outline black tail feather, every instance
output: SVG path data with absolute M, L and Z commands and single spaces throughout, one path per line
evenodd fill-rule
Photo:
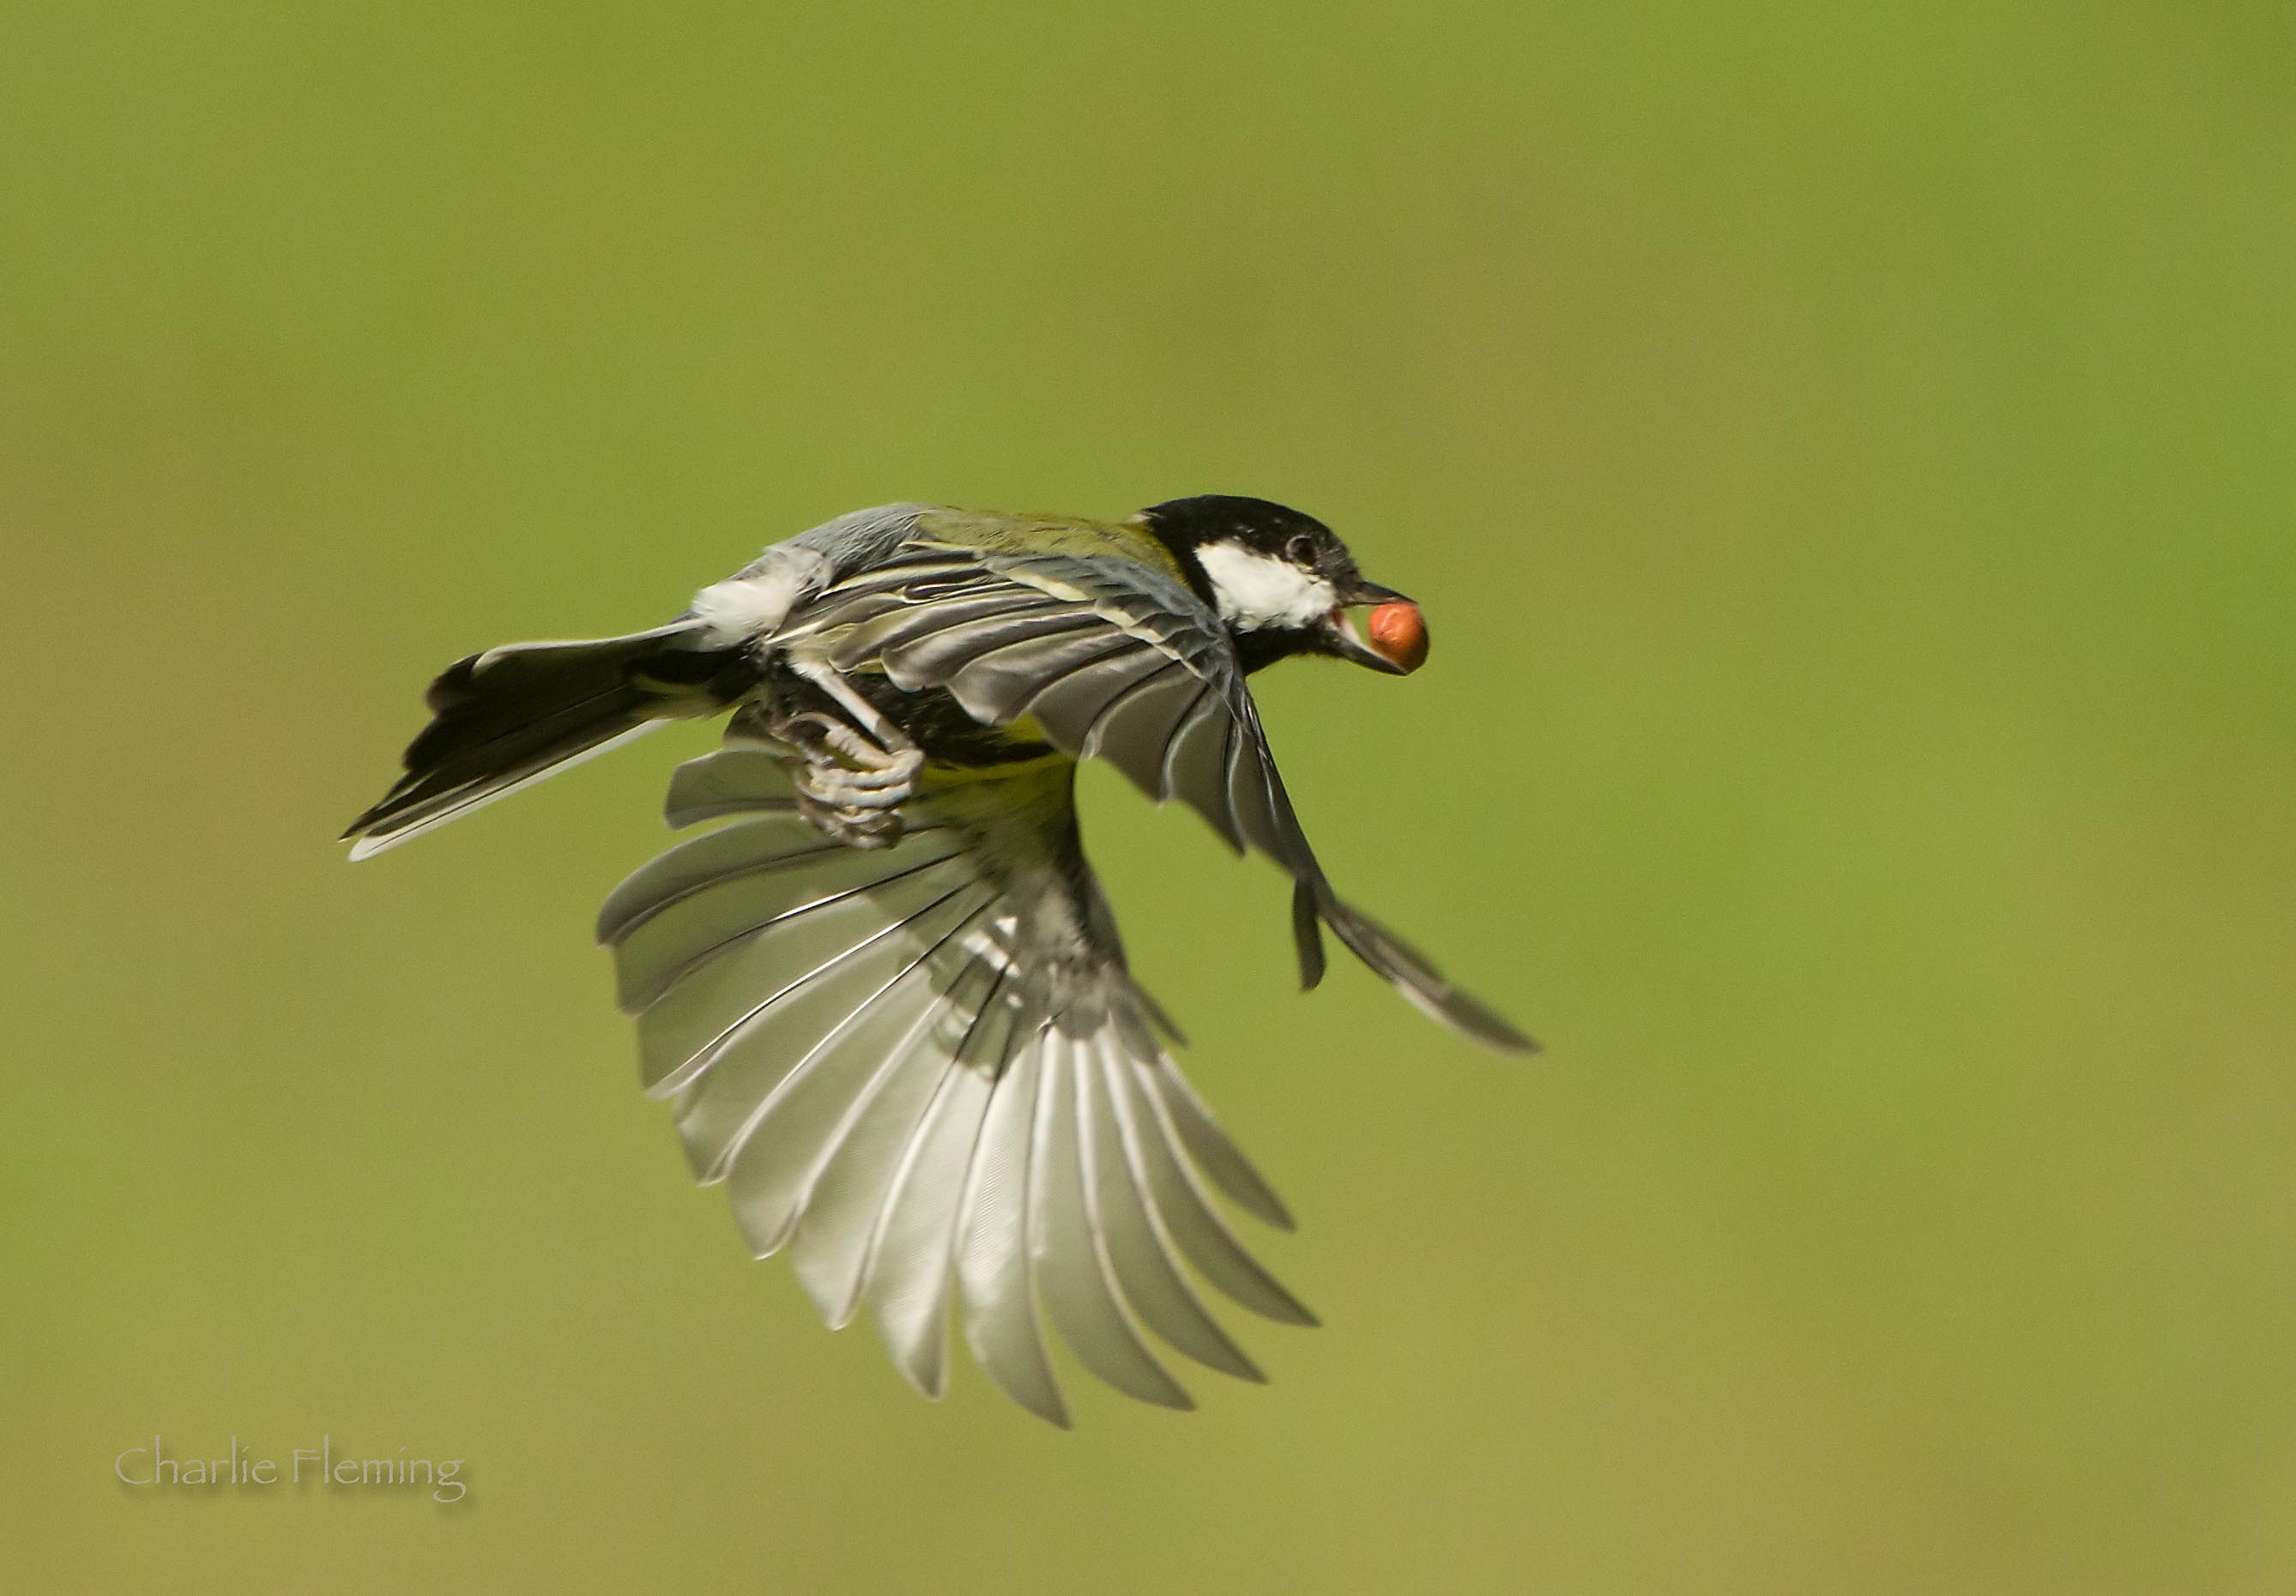
M 609 639 L 513 645 L 461 659 L 433 681 L 425 696 L 434 718 L 405 752 L 405 775 L 379 802 L 354 820 L 344 835 L 359 859 L 414 836 L 666 720 L 716 712 L 746 692 L 757 681 L 757 665 L 746 652 L 702 647 L 698 627 L 685 622 L 648 632 Z

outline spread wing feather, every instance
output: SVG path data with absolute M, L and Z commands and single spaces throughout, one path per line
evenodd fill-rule
M 1207 1181 L 1259 1216 L 1288 1225 L 1282 1205 L 1204 1111 L 1155 1037 L 1153 1007 L 1130 979 L 1077 843 L 1067 763 L 931 788 L 905 805 L 907 832 L 894 847 L 869 851 L 833 845 L 799 817 L 775 752 L 738 718 L 726 749 L 682 768 L 671 787 L 672 819 L 724 822 L 675 846 L 626 880 L 600 914 L 599 934 L 615 951 L 625 1003 L 636 1014 L 648 1090 L 668 1099 L 697 1178 L 726 1185 L 739 1227 L 759 1256 L 787 1247 L 804 1287 L 832 1326 L 871 1309 L 897 1367 L 929 1395 L 944 1389 L 952 1319 L 994 1383 L 1043 1418 L 1068 1423 L 1043 1335 L 1049 1321 L 1088 1370 L 1130 1394 L 1168 1407 L 1193 1405 L 1151 1346 L 1152 1337 L 1210 1368 L 1255 1381 L 1261 1374 L 1210 1314 L 1198 1285 L 1276 1320 L 1311 1325 L 1314 1318 L 1246 1253 L 1208 1193 Z
M 1106 758 L 1158 802 L 1176 798 L 1198 812 L 1231 847 L 1265 853 L 1295 878 L 1293 925 L 1304 984 L 1314 986 L 1324 969 L 1319 927 L 1328 926 L 1346 947 L 1432 1017 L 1495 1048 L 1529 1052 L 1536 1045 L 1478 1000 L 1455 987 L 1391 933 L 1336 896 L 1316 860 L 1286 794 L 1232 644 L 1212 613 L 1179 582 L 1144 565 L 1114 557 L 954 550 L 926 544 L 850 581 L 831 586 L 792 619 L 783 644 L 819 648 L 840 670 L 880 669 L 901 689 L 946 688 L 975 720 L 992 726 L 1030 720 L 1053 745 L 1078 758 Z

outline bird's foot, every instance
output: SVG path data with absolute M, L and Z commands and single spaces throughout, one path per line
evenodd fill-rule
M 892 845 L 904 832 L 899 806 L 913 795 L 925 760 L 922 749 L 880 717 L 874 736 L 832 712 L 813 710 L 774 717 L 769 728 L 774 737 L 796 752 L 789 762 L 800 813 L 817 828 L 849 846 L 873 850 Z

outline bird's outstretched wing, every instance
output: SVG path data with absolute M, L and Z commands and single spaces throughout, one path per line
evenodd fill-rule
M 1177 798 L 1199 812 L 1234 849 L 1254 849 L 1276 860 L 1295 880 L 1293 921 L 1305 985 L 1313 986 L 1324 973 L 1319 923 L 1430 1016 L 1493 1048 L 1531 1052 L 1537 1045 L 1472 995 L 1452 985 L 1408 945 L 1335 894 L 1304 835 L 1281 779 L 1234 647 L 1214 614 L 1179 581 L 1131 561 L 1099 555 L 1014 554 L 914 543 L 900 555 L 825 588 L 792 616 L 776 646 L 810 651 L 838 670 L 881 670 L 901 688 L 943 687 L 984 725 L 1031 725 L 1053 745 L 1078 758 L 1107 758 L 1156 802 Z
M 1289 1228 L 1282 1205 L 1217 1126 L 1155 1037 L 1153 1005 L 1129 978 L 1108 909 L 1079 851 L 1071 799 L 1073 765 L 1054 761 L 927 788 L 905 805 L 906 833 L 894 847 L 865 851 L 835 843 L 800 817 L 783 770 L 748 709 L 736 715 L 726 749 L 680 768 L 668 805 L 673 826 L 723 819 L 636 872 L 603 906 L 598 934 L 615 951 L 623 1007 L 637 1015 L 646 1086 L 669 1101 L 696 1175 L 726 1185 L 742 1230 L 761 1257 L 789 1245 L 805 1287 L 833 1327 L 870 1304 L 898 1366 L 928 1395 L 943 1390 L 948 1321 L 961 1301 L 965 1337 L 986 1372 L 1016 1401 L 1056 1424 L 1069 1422 L 1038 1326 L 1038 1305 L 1090 1371 L 1133 1396 L 1170 1407 L 1193 1404 L 1150 1350 L 1142 1326 L 1193 1359 L 1240 1378 L 1263 1378 L 1203 1306 L 1186 1268 L 1242 1304 L 1278 1320 L 1311 1325 L 1314 1318 L 1243 1250 L 1214 1205 L 1204 1179 L 1260 1219 Z

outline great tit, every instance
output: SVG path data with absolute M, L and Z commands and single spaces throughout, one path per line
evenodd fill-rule
M 1011 1398 L 1058 1426 L 1070 1422 L 1039 1327 L 1039 1307 L 1088 1370 L 1135 1398 L 1191 1408 L 1142 1332 L 1225 1374 L 1265 1378 L 1204 1307 L 1194 1277 L 1272 1320 L 1313 1325 L 1311 1313 L 1242 1248 L 1210 1190 L 1288 1230 L 1285 1207 L 1219 1129 L 1159 1040 L 1178 1032 L 1129 974 L 1111 910 L 1084 857 L 1071 794 L 1077 761 L 1105 757 L 1152 798 L 1186 802 L 1233 847 L 1268 855 L 1294 880 L 1292 926 L 1305 985 L 1324 973 L 1323 926 L 1431 1016 L 1492 1048 L 1528 1053 L 1535 1044 L 1334 893 L 1293 815 L 1245 678 L 1290 655 L 1321 654 L 1401 674 L 1424 654 L 1425 627 L 1409 599 L 1365 579 L 1333 532 L 1308 515 L 1257 498 L 1208 495 L 1156 505 L 1119 523 L 902 504 L 850 513 L 774 546 L 663 627 L 613 639 L 513 644 L 460 660 L 430 687 L 430 722 L 405 753 L 406 775 L 348 830 L 353 860 L 379 852 L 670 720 L 733 711 L 723 748 L 677 768 L 667 802 L 672 827 L 722 821 L 640 868 L 609 896 L 597 924 L 638 1029 L 645 1088 L 669 1102 L 695 1175 L 726 1186 L 742 1233 L 759 1257 L 790 1246 L 802 1283 L 832 1328 L 870 1303 L 897 1366 L 928 1396 L 943 1391 L 954 1301 L 977 1362 Z M 1377 605 L 1368 645 L 1346 612 Z

